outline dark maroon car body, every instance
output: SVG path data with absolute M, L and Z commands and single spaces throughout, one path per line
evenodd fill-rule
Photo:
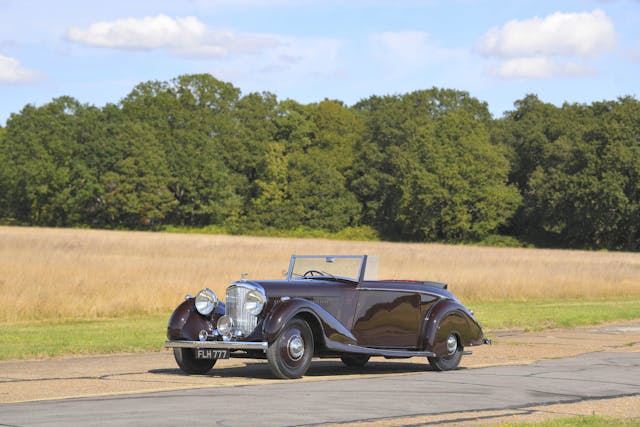
M 209 295 L 212 304 L 205 306 L 207 296 L 189 297 L 176 308 L 169 321 L 166 346 L 173 348 L 177 363 L 186 373 L 201 374 L 208 372 L 219 358 L 236 357 L 267 358 L 274 374 L 281 378 L 297 378 L 305 374 L 313 357 L 339 357 L 347 366 L 363 366 L 372 355 L 390 358 L 426 357 L 435 370 L 456 369 L 462 355 L 471 353 L 465 348 L 485 343 L 481 326 L 471 311 L 462 305 L 443 283 L 424 281 L 368 280 L 365 273 L 369 257 L 363 256 L 317 256 L 333 263 L 336 259 L 362 263 L 359 272 L 351 277 L 336 276 L 312 269 L 297 277 L 290 270 L 286 280 L 241 280 L 228 287 L 226 304 Z M 253 316 L 242 309 L 258 310 L 260 301 L 262 306 L 257 315 Z M 202 314 L 196 303 L 206 308 L 201 311 L 213 310 L 208 314 Z

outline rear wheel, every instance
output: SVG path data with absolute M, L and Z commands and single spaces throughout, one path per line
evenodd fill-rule
M 346 366 L 351 367 L 357 367 L 359 368 L 364 367 L 370 358 L 370 356 L 366 355 L 353 355 L 345 355 L 341 356 L 341 360 Z
M 174 348 L 174 357 L 181 370 L 188 374 L 193 374 L 200 375 L 207 374 L 216 363 L 217 359 L 197 359 L 195 356 L 194 350 L 189 348 Z
M 271 369 L 275 376 L 284 379 L 300 378 L 306 373 L 310 366 L 314 350 L 313 334 L 308 324 L 303 320 L 299 318 L 293 318 L 288 322 L 275 340 L 269 346 L 267 350 L 267 358 Z
M 428 357 L 428 360 L 432 368 L 437 371 L 442 371 L 453 370 L 457 368 L 461 360 L 463 348 L 459 343 L 457 336 L 451 333 L 447 339 L 447 349 L 448 353 L 446 356 Z

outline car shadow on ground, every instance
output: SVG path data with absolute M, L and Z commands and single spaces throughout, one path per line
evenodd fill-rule
M 339 361 L 326 361 L 320 360 L 313 362 L 305 377 L 335 377 L 357 375 L 375 375 L 428 372 L 433 370 L 426 361 L 423 363 L 419 363 L 388 361 L 375 361 L 367 363 L 365 367 L 347 367 Z M 270 369 L 268 364 L 265 360 L 264 362 L 244 362 L 245 366 L 223 367 L 218 368 L 214 367 L 209 373 L 198 377 L 229 378 L 233 378 L 276 379 Z M 185 376 L 191 376 L 176 368 L 170 369 L 159 369 L 149 370 L 148 373 L 155 374 Z

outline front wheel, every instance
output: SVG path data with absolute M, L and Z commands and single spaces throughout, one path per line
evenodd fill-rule
M 429 363 L 434 370 L 439 371 L 444 371 L 453 370 L 457 368 L 461 360 L 463 350 L 455 334 L 450 334 L 447 340 L 447 348 L 448 354 L 445 356 L 428 357 Z
M 299 318 L 294 318 L 288 322 L 275 340 L 269 346 L 267 350 L 267 358 L 271 369 L 274 375 L 283 379 L 289 379 L 300 378 L 306 373 L 310 366 L 314 350 L 313 334 L 308 324 L 303 320 Z
M 174 357 L 181 370 L 188 374 L 202 375 L 208 373 L 216 363 L 217 359 L 197 359 L 195 356 L 194 350 L 190 348 L 174 348 Z

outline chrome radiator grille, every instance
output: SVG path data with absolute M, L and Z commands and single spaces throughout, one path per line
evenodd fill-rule
M 244 303 L 246 296 L 250 289 L 237 284 L 233 284 L 227 288 L 226 295 L 226 313 L 233 321 L 234 328 L 246 336 L 247 335 L 254 330 L 257 325 L 257 317 L 249 313 L 244 310 Z

